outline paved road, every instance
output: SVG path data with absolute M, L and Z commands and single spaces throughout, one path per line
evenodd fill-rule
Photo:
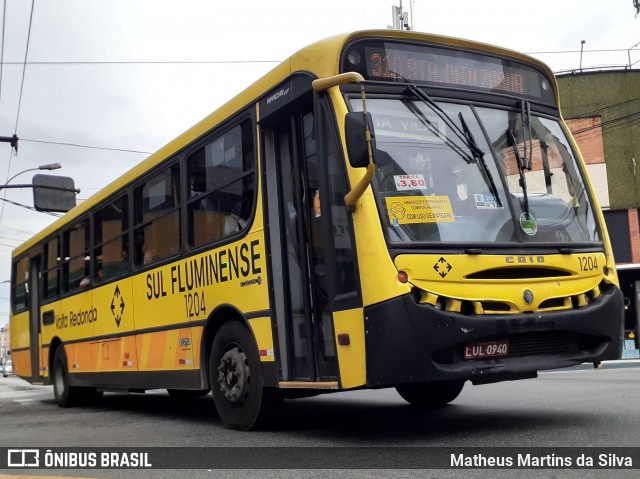
M 197 399 L 181 405 L 172 401 L 163 390 L 144 395 L 106 394 L 101 406 L 61 410 L 54 403 L 50 387 L 34 387 L 15 377 L 0 379 L 0 447 L 53 447 L 68 446 L 101 447 L 130 446 L 223 447 L 313 447 L 319 456 L 330 454 L 329 447 L 520 447 L 530 449 L 541 447 L 636 447 L 640 445 L 640 363 L 634 362 L 605 364 L 601 369 L 568 370 L 544 373 L 537 379 L 478 386 L 467 385 L 458 399 L 449 406 L 433 412 L 419 411 L 408 405 L 392 390 L 356 391 L 287 402 L 279 427 L 268 431 L 247 433 L 228 430 L 222 426 L 209 397 Z M 389 477 L 577 477 L 631 477 L 639 471 L 573 470 L 537 471 L 491 470 L 472 471 L 450 470 L 419 471 L 408 469 L 395 471 L 368 470 L 346 471 L 289 470 L 281 471 L 198 471 L 185 475 L 185 471 L 127 471 L 107 470 L 73 471 L 75 476 L 104 477 Z M 64 471 L 47 471 L 50 476 Z

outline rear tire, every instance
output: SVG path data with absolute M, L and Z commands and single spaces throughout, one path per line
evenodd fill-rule
M 221 419 L 227 427 L 238 430 L 251 430 L 265 427 L 268 420 L 277 414 L 282 398 L 276 389 L 264 387 L 260 359 L 253 337 L 246 327 L 233 321 L 223 324 L 214 338 L 210 360 L 209 370 L 211 389 L 215 405 Z
M 81 401 L 81 393 L 80 388 L 71 386 L 69 380 L 67 360 L 64 348 L 61 344 L 56 350 L 53 361 L 52 368 L 52 378 L 55 400 L 60 407 L 70 407 L 78 405 Z
M 464 380 L 451 380 L 449 381 L 440 381 L 417 383 L 412 383 L 396 386 L 397 391 L 401 397 L 414 406 L 422 408 L 434 408 L 446 405 L 458 397 L 463 388 L 464 384 Z

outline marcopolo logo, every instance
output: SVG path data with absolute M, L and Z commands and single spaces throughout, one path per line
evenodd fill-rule
M 8 449 L 7 454 L 7 466 L 10 467 L 31 468 L 29 467 L 37 468 L 40 464 L 40 451 L 37 449 Z

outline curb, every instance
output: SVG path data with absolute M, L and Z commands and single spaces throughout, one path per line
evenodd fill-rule
M 594 367 L 593 363 L 586 363 L 574 366 L 545 371 L 541 372 L 567 371 L 584 370 L 592 370 L 599 369 L 597 370 L 611 369 L 634 368 L 640 367 L 640 359 L 624 359 L 620 360 L 616 360 L 606 361 L 602 362 L 598 368 Z

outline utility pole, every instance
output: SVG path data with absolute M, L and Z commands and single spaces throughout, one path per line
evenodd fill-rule
M 409 24 L 409 16 L 408 12 L 403 12 L 402 0 L 399 1 L 399 6 L 392 6 L 392 25 L 387 26 L 387 29 L 401 30 L 405 30 L 409 31 L 413 29 Z

